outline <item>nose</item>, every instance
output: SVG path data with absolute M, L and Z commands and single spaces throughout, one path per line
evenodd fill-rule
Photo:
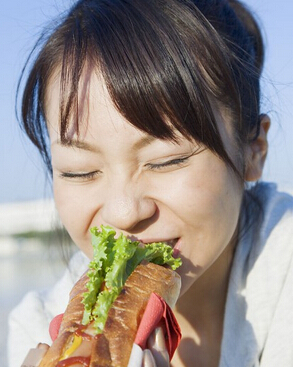
M 128 183 L 124 185 L 121 181 L 117 182 L 107 187 L 104 197 L 102 206 L 100 209 L 100 213 L 102 224 L 107 224 L 119 230 L 135 233 L 136 229 L 138 232 L 144 224 L 150 223 L 156 212 L 157 208 L 155 201 L 146 195 L 144 193 L 141 187 L 137 184 Z

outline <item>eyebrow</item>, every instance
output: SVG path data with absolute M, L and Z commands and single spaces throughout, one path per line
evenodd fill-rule
M 87 151 L 99 153 L 100 149 L 96 146 L 85 141 L 81 141 L 77 139 L 67 139 L 63 141 L 62 141 L 58 139 L 52 142 L 52 146 L 56 144 L 61 146 L 73 148 L 76 148 Z M 157 139 L 153 136 L 148 135 L 143 137 L 136 142 L 134 143 L 133 147 L 136 151 L 137 150 L 141 149 L 150 144 Z
M 143 137 L 136 142 L 135 143 L 133 147 L 133 148 L 137 150 L 141 149 L 150 144 L 155 140 L 158 139 L 153 136 L 149 135 L 147 135 Z
M 62 141 L 58 139 L 52 142 L 52 145 L 59 145 L 65 147 L 76 148 L 88 151 L 95 152 L 99 152 L 99 149 L 95 146 L 87 142 L 78 140 L 79 139 L 67 139 Z

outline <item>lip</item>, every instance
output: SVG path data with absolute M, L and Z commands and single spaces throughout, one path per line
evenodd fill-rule
M 162 242 L 167 244 L 173 247 L 175 246 L 179 238 L 166 239 L 160 238 L 149 238 L 145 239 L 140 239 L 138 240 L 144 244 L 155 243 Z
M 168 240 L 159 238 L 161 239 L 155 238 L 157 239 L 151 238 L 153 239 L 143 239 L 145 240 L 140 239 L 139 241 L 144 244 L 146 244 L 156 242 L 161 242 L 165 243 L 173 248 L 173 255 L 175 258 L 179 256 L 180 252 L 181 244 L 181 238 L 173 238 Z
M 181 238 L 178 238 L 176 243 L 174 247 L 173 248 L 173 254 L 174 258 L 176 258 L 180 256 L 181 249 L 181 245 L 182 243 Z

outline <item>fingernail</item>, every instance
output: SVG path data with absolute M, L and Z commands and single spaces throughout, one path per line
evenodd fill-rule
M 166 344 L 164 334 L 162 328 L 158 327 L 158 329 L 157 327 L 151 335 L 150 335 L 148 343 L 150 347 L 150 349 L 155 349 L 158 351 L 166 351 Z
M 151 352 L 149 351 L 151 350 L 146 349 L 145 351 L 144 349 L 143 363 L 143 367 L 154 367 L 156 366 L 154 358 Z
M 49 348 L 50 347 L 46 344 L 44 343 L 40 343 L 37 345 L 37 349 L 39 349 L 47 351 Z
M 166 349 L 166 343 L 164 333 L 162 328 L 157 328 L 155 331 L 155 342 L 157 347 L 156 349 L 160 351 L 165 351 Z

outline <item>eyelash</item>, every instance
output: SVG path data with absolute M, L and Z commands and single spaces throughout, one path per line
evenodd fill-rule
M 191 156 L 187 156 L 187 157 L 172 159 L 172 160 L 157 164 L 149 163 L 145 165 L 152 170 L 160 170 L 169 167 L 175 166 L 180 167 L 186 163 L 190 157 Z M 62 172 L 60 175 L 61 178 L 84 180 L 91 180 L 95 178 L 100 172 L 101 171 L 93 171 L 91 172 L 80 173 L 68 172 Z
M 60 175 L 61 178 L 77 179 L 84 180 L 90 180 L 95 178 L 100 172 L 98 171 L 94 171 L 90 172 L 82 173 L 66 172 L 62 172 Z
M 163 169 L 166 167 L 170 167 L 175 166 L 179 167 L 186 163 L 190 156 L 187 156 L 187 157 L 172 159 L 172 160 L 157 164 L 153 164 L 151 163 L 147 164 L 147 168 L 148 167 L 152 170 L 158 170 Z

